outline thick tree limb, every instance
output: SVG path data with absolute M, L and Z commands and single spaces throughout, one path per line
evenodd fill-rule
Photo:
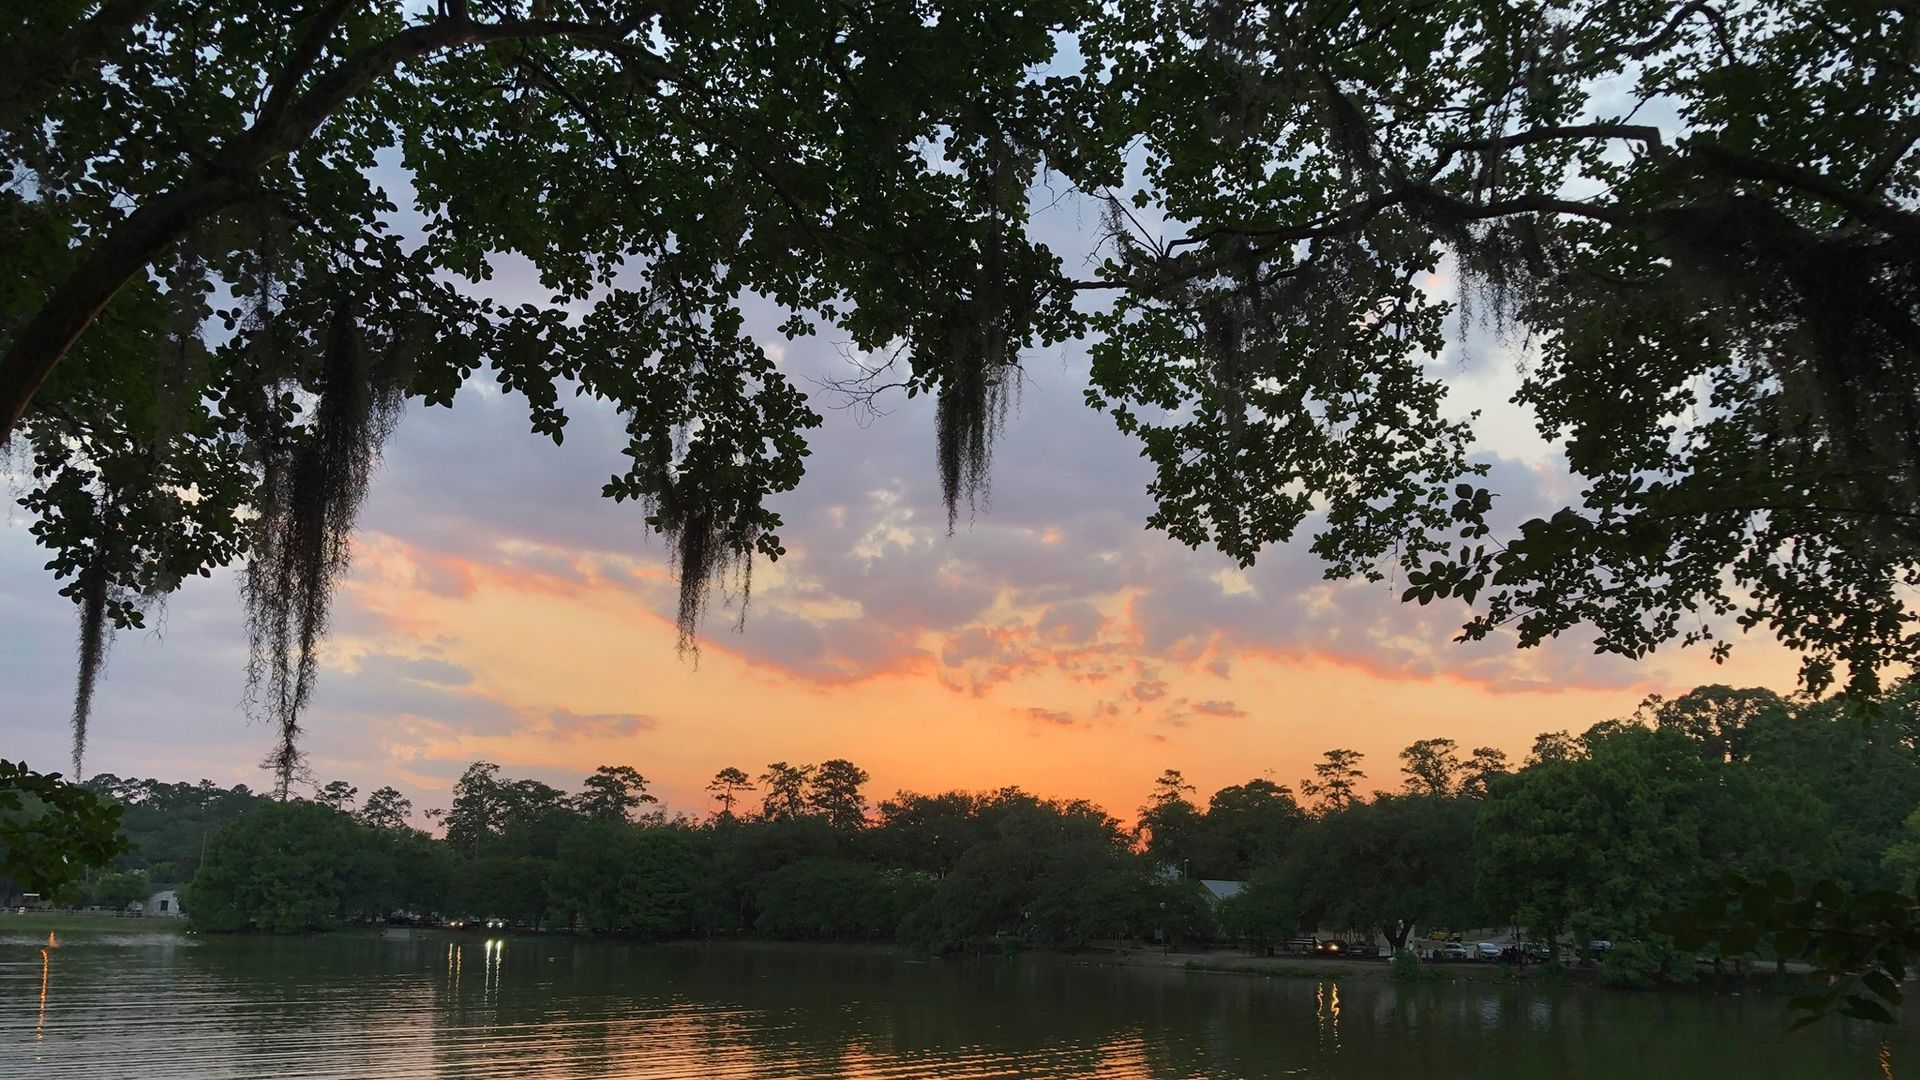
M 304 92 L 281 102 L 278 87 L 255 124 L 172 190 L 148 202 L 106 232 L 14 337 L 0 363 L 0 443 L 11 436 L 32 398 L 118 291 L 196 224 L 243 199 L 263 168 L 297 150 L 329 116 L 404 63 L 453 48 L 517 40 L 570 40 L 594 49 L 615 46 L 633 30 L 635 18 L 616 24 L 531 20 L 479 23 L 464 19 L 445 19 L 408 28 L 349 57 L 313 80 Z M 347 6 L 343 2 L 321 13 L 322 22 Z M 300 48 L 318 53 L 320 43 L 309 37 Z
M 271 127 L 278 124 L 298 90 L 320 58 L 326 46 L 352 9 L 363 0 L 325 0 L 309 18 L 309 24 L 288 62 L 274 81 L 256 122 L 257 126 Z
M 1815 169 L 1759 157 L 1731 149 L 1713 141 L 1699 140 L 1687 144 L 1685 157 L 1721 175 L 1772 183 L 1795 189 L 1840 209 L 1864 224 L 1878 228 L 1910 244 L 1920 244 L 1920 216 L 1904 211 Z
M 33 395 L 121 288 L 200 221 L 242 199 L 245 189 L 234 176 L 208 175 L 203 171 L 193 180 L 145 204 L 108 233 L 19 330 L 0 362 L 0 415 L 6 420 L 0 443 L 12 434 Z

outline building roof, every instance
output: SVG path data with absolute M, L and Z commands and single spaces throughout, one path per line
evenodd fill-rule
M 1224 900 L 1237 895 L 1245 889 L 1247 883 L 1243 881 L 1206 879 L 1202 879 L 1200 883 L 1215 900 Z

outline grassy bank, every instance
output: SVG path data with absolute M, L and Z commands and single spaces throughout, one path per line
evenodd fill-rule
M 0 915 L 0 938 L 31 937 L 42 939 L 50 932 L 57 935 L 80 934 L 185 934 L 189 928 L 183 918 L 148 918 L 116 917 L 111 915 L 64 912 L 18 914 L 9 912 Z

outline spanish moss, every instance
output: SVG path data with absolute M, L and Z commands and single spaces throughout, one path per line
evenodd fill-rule
M 76 584 L 79 590 L 79 633 L 77 674 L 71 722 L 72 732 L 72 776 L 77 781 L 84 776 L 82 768 L 91 710 L 96 686 L 103 668 L 111 636 L 111 625 L 108 618 L 108 579 L 104 562 L 97 557 L 81 574 Z
M 283 730 L 275 746 L 258 765 L 274 775 L 274 799 L 281 802 L 287 801 L 294 785 L 313 786 L 313 775 L 307 763 L 307 755 L 298 746 L 298 726 L 290 732 Z
M 952 366 L 941 385 L 936 408 L 937 455 L 949 534 L 957 526 L 959 505 L 964 500 L 970 511 L 977 510 L 988 494 L 993 445 L 1003 426 L 1009 402 L 1006 381 L 1011 365 L 988 362 L 983 352 L 975 351 Z
M 993 445 L 1004 425 L 1009 399 L 1007 381 L 1017 376 L 1018 360 L 1010 339 L 1004 276 L 1005 222 L 997 215 L 990 220 L 981 248 L 981 259 L 972 294 L 949 313 L 940 344 L 944 364 L 936 408 L 937 455 L 949 534 L 955 530 L 960 502 L 964 499 L 970 511 L 977 511 L 988 493 Z M 996 182 L 1004 186 L 1006 177 L 996 173 Z
M 680 655 L 698 659 L 697 631 L 716 592 L 726 597 L 730 585 L 739 593 L 739 623 L 743 625 L 751 595 L 752 553 L 760 534 L 756 526 L 728 519 L 707 506 L 692 503 L 687 490 L 670 488 L 654 508 L 653 518 L 671 545 L 671 565 L 677 584 L 676 625 Z
M 261 493 L 251 555 L 241 581 L 249 629 L 248 700 L 251 709 L 277 729 L 280 746 L 266 762 L 275 772 L 277 790 L 284 794 L 298 771 L 299 716 L 310 700 L 335 585 L 349 566 L 351 533 L 381 447 L 398 418 L 404 398 L 393 373 L 375 370 L 348 303 L 339 301 L 325 333 L 317 398 L 310 423 L 297 430 L 266 423 L 260 442 Z

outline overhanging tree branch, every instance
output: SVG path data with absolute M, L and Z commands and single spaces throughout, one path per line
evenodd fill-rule
M 12 435 L 33 396 L 121 288 L 198 223 L 244 199 L 263 168 L 297 150 L 329 116 L 405 63 L 455 48 L 520 40 L 569 40 L 590 48 L 609 49 L 633 31 L 635 16 L 615 24 L 543 20 L 511 20 L 486 24 L 456 17 L 411 27 L 348 57 L 315 79 L 305 91 L 280 103 L 278 87 L 252 127 L 187 176 L 180 185 L 145 204 L 106 232 L 14 337 L 0 363 L 0 442 Z M 320 15 L 322 28 L 351 5 L 341 2 Z M 321 44 L 311 34 L 300 48 L 318 53 Z
M 161 0 L 106 0 L 93 15 L 43 48 L 33 49 L 29 40 L 14 41 L 0 56 L 0 109 L 21 117 L 33 115 L 71 81 L 81 67 L 100 63 L 117 44 L 126 40 L 130 29 L 149 16 Z

